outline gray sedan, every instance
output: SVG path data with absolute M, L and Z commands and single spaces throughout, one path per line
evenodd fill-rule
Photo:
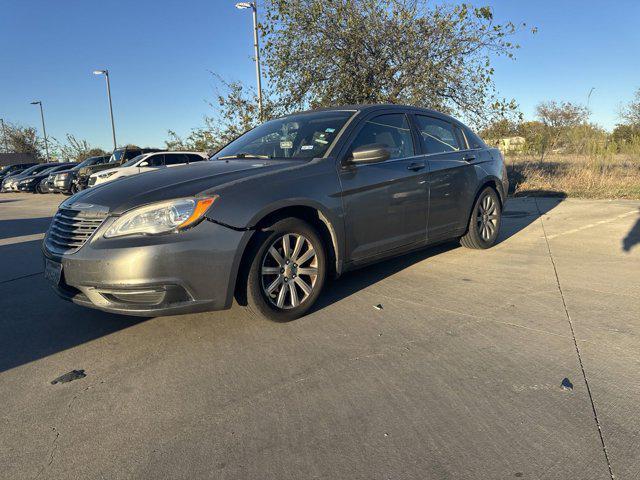
M 264 123 L 224 147 L 207 162 L 151 172 L 124 178 L 81 192 L 64 201 L 56 214 L 44 240 L 45 274 L 62 297 L 80 305 L 123 314 L 151 316 L 230 308 L 234 298 L 261 316 L 276 320 L 290 320 L 305 314 L 317 300 L 326 281 L 357 267 L 450 239 L 459 239 L 465 247 L 485 249 L 496 243 L 508 184 L 503 158 L 498 150 L 490 148 L 467 127 L 453 118 L 431 110 L 397 105 L 379 105 L 334 108 L 294 114 Z

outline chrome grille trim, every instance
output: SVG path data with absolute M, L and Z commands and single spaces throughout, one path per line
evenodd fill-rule
M 70 254 L 75 252 L 80 249 L 102 224 L 107 217 L 107 213 L 103 211 L 92 211 L 61 208 L 53 218 L 45 238 L 45 244 L 48 250 L 57 254 Z

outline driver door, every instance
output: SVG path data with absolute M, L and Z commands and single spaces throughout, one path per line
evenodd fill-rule
M 358 262 L 384 255 L 388 252 L 424 242 L 426 237 L 428 198 L 426 182 L 427 172 L 425 159 L 418 156 L 416 141 L 407 116 L 403 113 L 376 114 L 366 120 L 352 139 L 346 154 L 342 160 L 339 172 L 341 182 L 345 217 L 346 251 L 348 260 Z M 377 163 L 355 164 L 350 161 L 354 148 L 374 144 L 385 145 L 391 153 L 390 158 Z

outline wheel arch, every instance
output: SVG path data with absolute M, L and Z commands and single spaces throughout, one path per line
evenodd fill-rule
M 471 203 L 468 208 L 466 217 L 467 221 L 465 229 L 465 233 L 467 232 L 468 228 L 469 221 L 473 212 L 473 208 L 478 198 L 481 193 L 485 188 L 489 187 L 496 191 L 500 204 L 500 208 L 503 209 L 504 207 L 504 195 L 502 184 L 498 178 L 492 176 L 488 176 L 478 183 L 478 186 L 473 197 L 473 201 Z
M 244 304 L 246 297 L 241 284 L 250 261 L 249 255 L 254 249 L 258 237 L 257 233 L 279 220 L 286 218 L 297 218 L 308 223 L 317 229 L 326 248 L 328 259 L 328 276 L 339 276 L 342 271 L 343 259 L 341 245 L 341 233 L 336 228 L 336 223 L 325 210 L 309 203 L 292 203 L 276 205 L 271 208 L 267 209 L 255 216 L 251 223 L 252 227 L 248 229 L 250 236 L 239 254 L 239 261 L 232 284 L 234 286 L 233 291 L 239 303 Z

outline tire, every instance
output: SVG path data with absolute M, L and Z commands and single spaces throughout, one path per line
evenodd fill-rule
M 459 241 L 465 248 L 480 249 L 487 249 L 495 245 L 498 238 L 501 224 L 502 213 L 500 200 L 496 191 L 490 187 L 485 187 L 478 196 L 474 204 L 470 217 L 467 232 Z
M 325 282 L 327 256 L 325 247 L 319 234 L 311 225 L 297 218 L 285 218 L 258 232 L 252 247 L 248 252 L 248 262 L 245 276 L 246 288 L 246 304 L 253 314 L 275 321 L 284 322 L 296 319 L 302 316 L 313 306 L 320 294 Z M 289 245 L 288 253 L 285 250 L 285 244 Z

